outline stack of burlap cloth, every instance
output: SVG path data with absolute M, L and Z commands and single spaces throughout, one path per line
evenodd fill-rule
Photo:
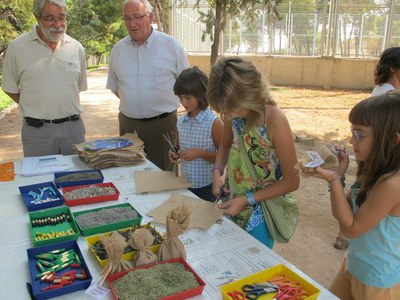
M 145 161 L 144 142 L 138 137 L 136 133 L 127 133 L 119 138 L 130 140 L 133 144 L 126 147 L 109 150 L 110 149 L 92 150 L 85 149 L 85 143 L 74 145 L 74 149 L 77 150 L 78 154 L 83 161 L 89 166 L 94 169 L 103 169 L 112 167 L 136 165 L 144 163 Z

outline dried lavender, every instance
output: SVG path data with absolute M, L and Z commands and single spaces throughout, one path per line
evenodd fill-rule
M 73 200 L 80 199 L 95 197 L 111 195 L 115 194 L 116 192 L 114 188 L 110 186 L 106 187 L 101 187 L 93 185 L 87 187 L 77 188 L 71 191 L 67 192 L 64 193 L 64 197 L 69 200 Z
M 138 218 L 137 212 L 130 207 L 117 207 L 113 208 L 104 208 L 100 210 L 86 213 L 79 214 L 76 218 L 76 220 L 82 230 L 86 229 L 106 225 L 125 221 L 133 219 Z
M 74 173 L 58 177 L 55 180 L 56 183 L 60 183 L 76 181 L 91 180 L 95 180 L 100 179 L 102 178 L 101 174 L 97 171 L 91 171 L 93 172 L 88 172 Z
M 166 296 L 178 293 L 199 286 L 199 284 L 194 274 L 189 271 L 180 263 L 162 263 L 149 268 L 135 270 L 130 272 L 124 276 L 113 281 L 112 285 L 117 295 L 120 300 L 140 300 L 144 299 L 149 300 L 156 300 Z

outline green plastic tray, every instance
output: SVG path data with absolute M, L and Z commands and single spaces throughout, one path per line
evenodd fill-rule
M 127 203 L 120 204 L 93 209 L 73 213 L 73 218 L 82 234 L 82 235 L 86 236 L 91 235 L 98 234 L 121 229 L 134 226 L 141 224 L 142 216 L 135 210 L 131 204 Z M 128 220 L 100 226 L 86 229 L 82 229 L 79 224 L 80 223 L 76 221 L 76 217 L 82 214 L 98 211 L 104 209 L 116 208 L 119 207 L 129 207 L 137 213 L 138 217 L 133 219 Z
M 73 240 L 77 240 L 79 236 L 79 230 L 70 211 L 69 207 L 64 206 L 50 209 L 42 210 L 29 213 L 30 222 L 31 238 L 34 246 L 42 246 L 64 241 Z M 53 225 L 49 225 L 38 227 L 32 227 L 32 220 L 37 218 L 52 217 L 62 214 L 63 213 L 71 216 L 71 222 L 65 222 Z M 52 231 L 57 232 L 61 232 L 69 229 L 73 229 L 75 233 L 70 235 L 62 236 L 41 240 L 35 240 L 36 233 L 49 233 Z

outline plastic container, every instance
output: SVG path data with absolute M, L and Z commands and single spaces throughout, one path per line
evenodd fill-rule
M 124 221 L 112 223 L 91 228 L 86 229 L 82 229 L 77 220 L 76 223 L 83 236 L 98 234 L 117 230 L 134 226 L 141 224 L 142 216 L 133 208 L 131 204 L 127 203 L 122 203 L 124 204 L 119 204 L 110 206 L 87 210 L 77 212 L 73 213 L 74 220 L 76 220 L 76 217 L 80 215 L 105 209 L 108 209 L 120 207 L 129 207 L 137 213 L 138 217 Z
M 96 258 L 97 262 L 99 263 L 101 267 L 104 267 L 106 263 L 107 263 L 109 259 L 108 258 L 104 259 L 102 259 L 97 255 L 95 250 L 93 249 L 93 245 L 100 240 L 101 236 L 102 235 L 95 235 L 97 236 L 93 236 L 86 238 L 86 241 L 91 251 Z M 134 256 L 137 251 L 133 251 L 127 252 L 122 255 L 122 258 L 128 261 L 129 261 L 133 260 Z M 139 228 L 146 228 L 146 226 L 139 226 L 137 227 L 133 227 L 120 230 L 117 231 L 120 232 L 125 232 L 129 230 L 135 230 Z M 158 250 L 161 244 L 157 244 L 150 247 L 150 249 L 153 253 L 157 253 Z M 153 229 L 158 236 L 159 240 L 162 241 L 162 237 L 160 233 L 156 231 L 154 227 L 150 225 L 148 226 L 152 229 Z M 108 236 L 112 233 L 112 232 L 107 233 L 103 235 Z
M 27 249 L 28 263 L 30 273 L 31 281 L 30 285 L 32 293 L 37 300 L 47 299 L 86 289 L 91 285 L 92 277 L 82 254 L 76 241 L 67 241 L 45 246 Z M 37 274 L 41 273 L 36 265 L 38 259 L 35 258 L 36 255 L 59 249 L 65 249 L 65 251 L 72 249 L 79 257 L 81 264 L 80 268 L 75 268 L 67 267 L 55 273 L 57 277 L 69 271 L 75 270 L 77 274 L 82 274 L 82 269 L 86 275 L 86 279 L 75 279 L 72 284 L 48 291 L 41 291 L 41 289 L 52 285 L 52 283 L 44 282 L 39 279 L 35 279 Z
M 114 289 L 113 285 L 113 281 L 119 278 L 124 276 L 130 272 L 140 269 L 146 269 L 159 264 L 174 263 L 179 263 L 183 264 L 186 269 L 187 270 L 194 274 L 199 284 L 197 287 L 178 293 L 161 298 L 159 300 L 178 300 L 190 298 L 201 294 L 206 284 L 202 279 L 186 262 L 186 261 L 181 258 L 176 258 L 174 259 L 158 262 L 144 266 L 143 266 L 126 271 L 109 275 L 106 279 L 112 292 L 114 299 L 118 300 L 118 297 Z
M 28 211 L 30 212 L 63 205 L 64 199 L 60 192 L 52 182 L 44 182 L 37 184 L 24 186 L 20 186 L 19 189 L 23 200 Z M 55 199 L 53 200 L 47 200 L 45 199 Z M 35 198 L 38 197 L 39 199 Z
M 116 200 L 118 200 L 120 194 L 118 190 L 112 182 L 108 182 L 106 183 L 92 184 L 86 185 L 69 187 L 65 187 L 61 189 L 64 196 L 64 200 L 67 206 L 74 206 L 102 202 Z M 92 197 L 76 199 L 69 199 L 66 193 L 70 192 L 77 189 L 88 187 L 91 187 L 89 186 L 106 187 L 111 187 L 115 190 L 115 194 L 100 196 Z
M 54 174 L 54 182 L 57 187 L 68 187 L 75 186 L 92 184 L 101 183 L 104 181 L 104 177 L 101 171 L 102 170 L 95 169 L 93 170 L 69 171 L 67 172 L 58 172 Z M 74 180 L 75 181 L 57 182 L 58 179 L 63 176 L 75 174 L 79 175 L 83 175 L 86 173 L 93 173 L 91 172 L 98 173 L 98 179 Z
M 71 214 L 69 207 L 64 206 L 50 209 L 33 212 L 29 213 L 31 236 L 34 246 L 41 246 L 64 241 L 71 240 L 77 240 L 79 236 L 79 230 Z M 38 220 L 43 220 L 48 217 L 53 219 L 62 216 L 63 213 L 66 218 L 68 214 L 69 216 L 70 222 L 65 221 L 57 223 L 51 222 L 47 222 L 47 225 L 38 226 L 34 226 L 33 222 L 34 223 L 42 223 Z M 55 232 L 59 233 L 63 232 L 67 232 L 69 230 L 73 230 L 74 233 L 67 235 L 62 236 L 62 235 L 51 238 L 41 240 L 37 238 L 41 234 L 50 234 L 51 232 Z
M 227 294 L 234 291 L 241 291 L 241 289 L 244 285 L 249 284 L 259 283 L 267 281 L 275 276 L 276 274 L 281 273 L 285 274 L 290 281 L 295 281 L 301 283 L 303 289 L 309 296 L 304 300 L 313 300 L 317 299 L 320 293 L 320 290 L 308 281 L 306 280 L 298 274 L 282 264 L 273 267 L 257 273 L 253 274 L 249 276 L 228 284 L 221 286 L 221 290 L 222 294 L 224 300 L 235 300 Z M 264 300 L 273 300 L 277 293 L 269 293 L 261 296 L 257 299 Z

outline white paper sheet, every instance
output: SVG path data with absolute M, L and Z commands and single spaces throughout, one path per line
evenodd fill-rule
M 65 171 L 71 168 L 72 166 L 64 157 L 63 155 L 48 155 L 50 156 L 29 157 L 25 157 L 22 161 L 21 170 L 20 175 L 25 176 L 33 176 Z

